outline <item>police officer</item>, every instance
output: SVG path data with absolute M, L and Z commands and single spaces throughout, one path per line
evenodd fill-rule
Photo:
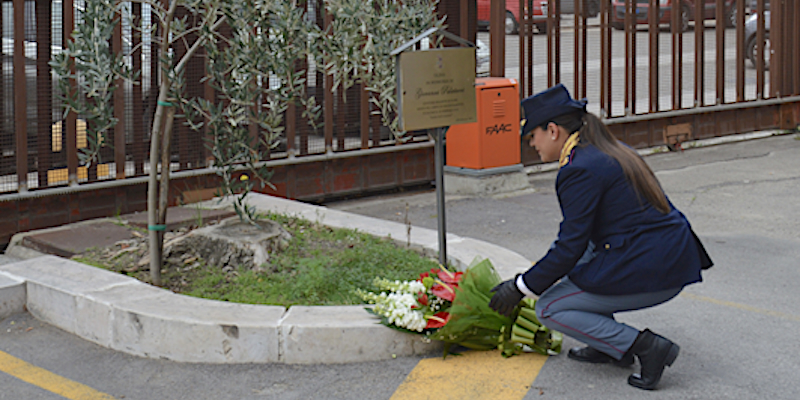
M 563 217 L 557 239 L 545 256 L 524 273 L 495 287 L 489 306 L 508 317 L 523 297 L 540 296 L 535 309 L 540 322 L 588 345 L 570 350 L 567 357 L 577 361 L 631 366 L 637 356 L 641 365 L 641 372 L 628 377 L 628 383 L 634 387 L 651 390 L 656 387 L 666 366 L 672 365 L 679 353 L 679 345 L 647 329 L 642 331 L 614 320 L 614 313 L 643 309 L 663 303 L 675 297 L 687 285 L 701 281 L 701 271 L 714 265 L 684 215 L 670 203 L 651 169 L 635 151 L 616 140 L 604 124 L 595 116 L 586 112 L 586 100 L 573 100 L 561 84 L 522 100 L 525 118 L 522 131 L 523 140 L 535 147 L 543 162 L 560 161 L 556 189 Z

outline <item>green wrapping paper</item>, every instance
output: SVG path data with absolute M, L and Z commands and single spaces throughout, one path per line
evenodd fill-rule
M 554 355 L 560 353 L 562 338 L 560 333 L 552 331 L 540 324 L 534 313 L 535 299 L 526 299 L 521 302 L 510 318 L 502 316 L 489 307 L 489 301 L 492 295 L 491 289 L 502 281 L 489 259 L 480 260 L 476 259 L 466 271 L 455 293 L 455 298 L 449 310 L 450 318 L 446 325 L 429 334 L 430 339 L 446 342 L 444 357 L 446 357 L 452 344 L 476 350 L 489 350 L 498 348 L 505 357 L 521 353 L 525 345 L 532 350 L 545 355 Z

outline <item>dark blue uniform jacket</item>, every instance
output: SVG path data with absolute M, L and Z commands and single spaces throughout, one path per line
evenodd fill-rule
M 560 168 L 557 178 L 556 187 L 563 218 L 557 240 L 547 254 L 523 275 L 524 284 L 534 293 L 540 294 L 565 275 L 581 289 L 591 293 L 610 295 L 621 295 L 652 292 L 681 287 L 701 280 L 701 269 L 709 268 L 713 264 L 684 215 L 670 204 L 671 210 L 667 215 L 659 212 L 644 199 L 639 197 L 625 176 L 618 162 L 592 145 L 580 144 L 573 149 L 568 163 Z M 590 241 L 595 244 L 595 257 L 587 263 L 576 265 Z

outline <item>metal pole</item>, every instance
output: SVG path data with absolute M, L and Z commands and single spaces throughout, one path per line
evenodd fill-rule
M 446 236 L 445 209 L 445 195 L 443 175 L 444 155 L 444 147 L 443 142 L 445 133 L 448 128 L 444 127 L 442 128 L 436 128 L 435 142 L 435 164 L 436 186 L 437 209 L 439 248 L 439 261 L 442 266 L 447 266 Z

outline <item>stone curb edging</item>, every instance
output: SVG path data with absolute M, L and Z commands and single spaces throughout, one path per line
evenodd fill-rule
M 382 326 L 360 306 L 295 306 L 287 310 L 282 307 L 230 303 L 183 296 L 141 282 L 135 279 L 55 256 L 43 256 L 19 262 L 0 266 L 0 318 L 27 309 L 34 317 L 102 346 L 142 357 L 170 359 L 177 362 L 322 364 L 373 361 L 434 352 L 441 349 L 441 343 L 424 343 L 419 336 L 399 332 Z M 265 195 L 251 194 L 247 202 L 260 210 L 295 215 L 332 227 L 352 229 L 412 245 L 430 256 L 438 252 L 438 233 L 428 229 L 412 227 L 409 237 L 406 225 Z M 447 234 L 449 261 L 462 269 L 476 257 L 489 258 L 505 280 L 530 266 L 529 261 L 517 253 L 483 241 Z M 230 208 L 230 201 L 201 203 L 204 208 Z

